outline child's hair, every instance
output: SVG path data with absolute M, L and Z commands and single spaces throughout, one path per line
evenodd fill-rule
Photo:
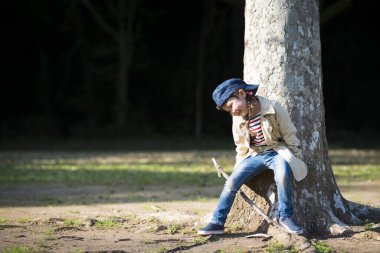
M 247 96 L 252 97 L 254 97 L 253 92 L 254 91 L 245 91 Z M 238 97 L 239 95 L 239 90 L 235 91 L 231 96 L 232 97 Z
M 252 91 L 249 91 L 245 94 L 247 94 L 246 98 L 248 105 L 249 110 L 248 111 L 248 119 L 250 119 L 255 115 L 252 115 L 253 108 L 258 104 L 258 100 L 256 96 L 255 95 L 254 96 Z

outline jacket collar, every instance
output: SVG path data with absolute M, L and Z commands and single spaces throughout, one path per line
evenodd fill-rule
M 262 116 L 264 116 L 268 114 L 275 114 L 274 103 L 274 101 L 272 101 L 260 96 L 257 96 L 258 99 L 260 103 L 261 108 L 261 112 Z
M 274 105 L 275 101 L 266 99 L 266 98 L 259 96 L 256 97 L 258 98 L 261 108 L 261 117 L 262 117 L 269 114 L 275 114 L 275 112 Z M 247 121 L 242 117 L 236 117 L 240 129 L 247 129 Z

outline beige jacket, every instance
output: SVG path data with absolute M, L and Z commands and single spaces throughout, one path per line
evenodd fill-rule
M 262 147 L 258 147 L 250 146 L 250 137 L 246 120 L 239 116 L 233 117 L 233 136 L 236 147 L 236 162 L 235 167 L 244 159 L 252 155 L 255 156 L 259 153 L 269 149 L 273 149 L 287 161 L 292 169 L 293 175 L 298 182 L 307 176 L 307 169 L 306 165 L 302 160 L 302 155 L 300 147 L 300 142 L 296 135 L 296 129 L 290 118 L 288 113 L 278 102 L 257 96 L 261 106 L 261 125 L 265 141 L 268 146 Z

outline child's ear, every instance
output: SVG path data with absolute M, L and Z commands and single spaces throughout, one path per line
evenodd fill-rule
M 245 99 L 246 95 L 246 91 L 242 89 L 239 89 L 238 91 L 239 97 L 244 97 Z

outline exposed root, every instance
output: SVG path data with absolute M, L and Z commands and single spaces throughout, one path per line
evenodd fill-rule
M 344 223 L 337 217 L 335 215 L 332 211 L 333 210 L 329 210 L 328 213 L 329 217 L 328 221 L 329 221 L 326 227 L 327 228 L 329 233 L 333 236 L 342 236 L 353 232 L 351 228 L 346 224 Z
M 347 235 L 353 233 L 352 229 L 350 227 L 341 225 L 342 224 L 338 224 L 334 223 L 336 224 L 331 224 L 328 228 L 329 231 L 332 236 L 342 236 Z
M 348 201 L 347 202 L 348 204 L 351 212 L 352 212 L 362 220 L 362 221 L 369 220 L 373 222 L 380 222 L 380 208 L 364 205 Z
M 274 237 L 270 240 L 285 246 L 283 247 L 288 248 L 290 248 L 289 249 L 293 247 L 297 249 L 299 253 L 300 252 L 316 252 L 313 250 L 315 250 L 313 245 L 311 241 L 305 237 L 301 235 L 290 234 L 276 227 L 271 226 L 268 230 L 268 234 Z

